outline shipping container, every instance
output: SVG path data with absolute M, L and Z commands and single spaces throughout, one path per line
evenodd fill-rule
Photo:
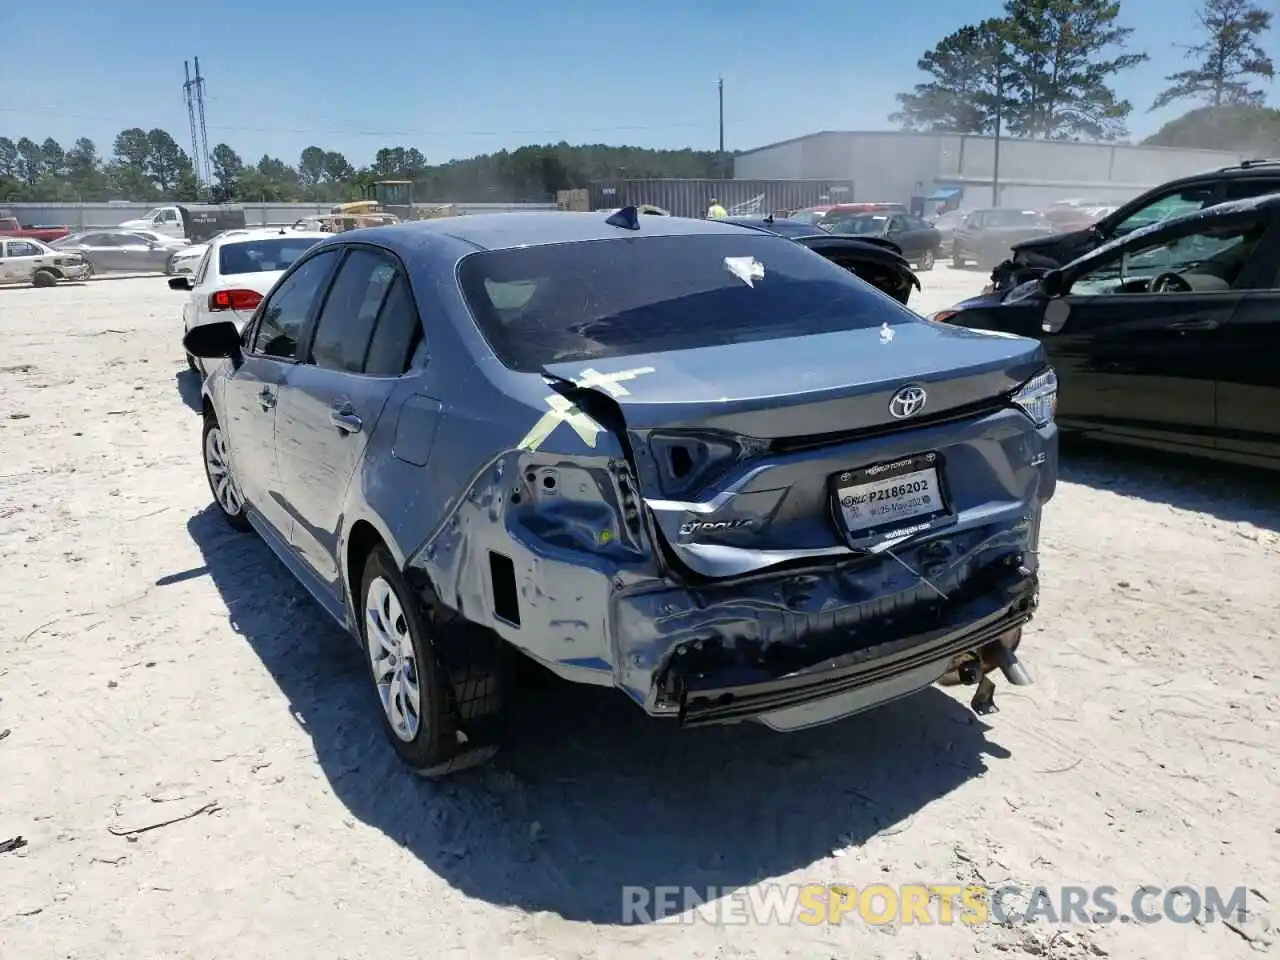
M 557 191 L 556 198 L 557 207 L 562 210 L 569 211 L 585 212 L 590 210 L 590 195 L 587 189 L 578 188 Z
M 801 180 L 781 179 L 767 180 L 721 179 L 621 179 L 591 182 L 589 188 L 591 209 L 611 209 L 630 205 L 651 204 L 662 208 L 677 216 L 704 217 L 712 199 L 717 199 L 732 216 L 764 215 L 828 203 L 848 202 L 854 198 L 854 183 L 849 180 Z

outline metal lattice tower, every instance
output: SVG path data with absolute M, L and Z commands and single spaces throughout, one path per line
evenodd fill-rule
M 194 78 L 191 69 L 191 62 L 184 61 L 185 80 L 183 85 L 184 97 L 187 108 L 192 148 L 192 164 L 197 179 L 206 192 L 212 185 L 212 171 L 208 143 L 204 105 L 205 79 L 201 76 L 198 56 L 194 60 Z

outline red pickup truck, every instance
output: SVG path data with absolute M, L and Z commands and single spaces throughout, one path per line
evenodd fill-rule
M 0 213 L 0 238 L 7 237 L 18 237 L 34 239 L 47 243 L 57 240 L 68 235 L 72 232 L 69 226 L 45 226 L 23 227 L 17 218 Z

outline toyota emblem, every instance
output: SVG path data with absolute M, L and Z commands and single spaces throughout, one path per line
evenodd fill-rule
M 896 419 L 905 419 L 917 414 L 925 406 L 927 395 L 923 387 L 916 385 L 910 385 L 901 389 L 894 394 L 889 403 L 889 414 Z

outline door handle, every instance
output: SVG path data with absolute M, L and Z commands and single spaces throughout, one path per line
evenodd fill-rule
M 345 434 L 351 434 L 358 433 L 362 428 L 362 420 L 348 404 L 331 409 L 329 418 L 332 425 Z
M 1207 318 L 1205 319 L 1198 319 L 1179 321 L 1168 324 L 1167 329 L 1180 332 L 1197 331 L 1209 331 L 1216 330 L 1220 325 L 1217 320 Z
M 258 396 L 261 406 L 264 411 L 271 409 L 276 405 L 276 397 L 274 392 L 268 387 L 263 387 Z

